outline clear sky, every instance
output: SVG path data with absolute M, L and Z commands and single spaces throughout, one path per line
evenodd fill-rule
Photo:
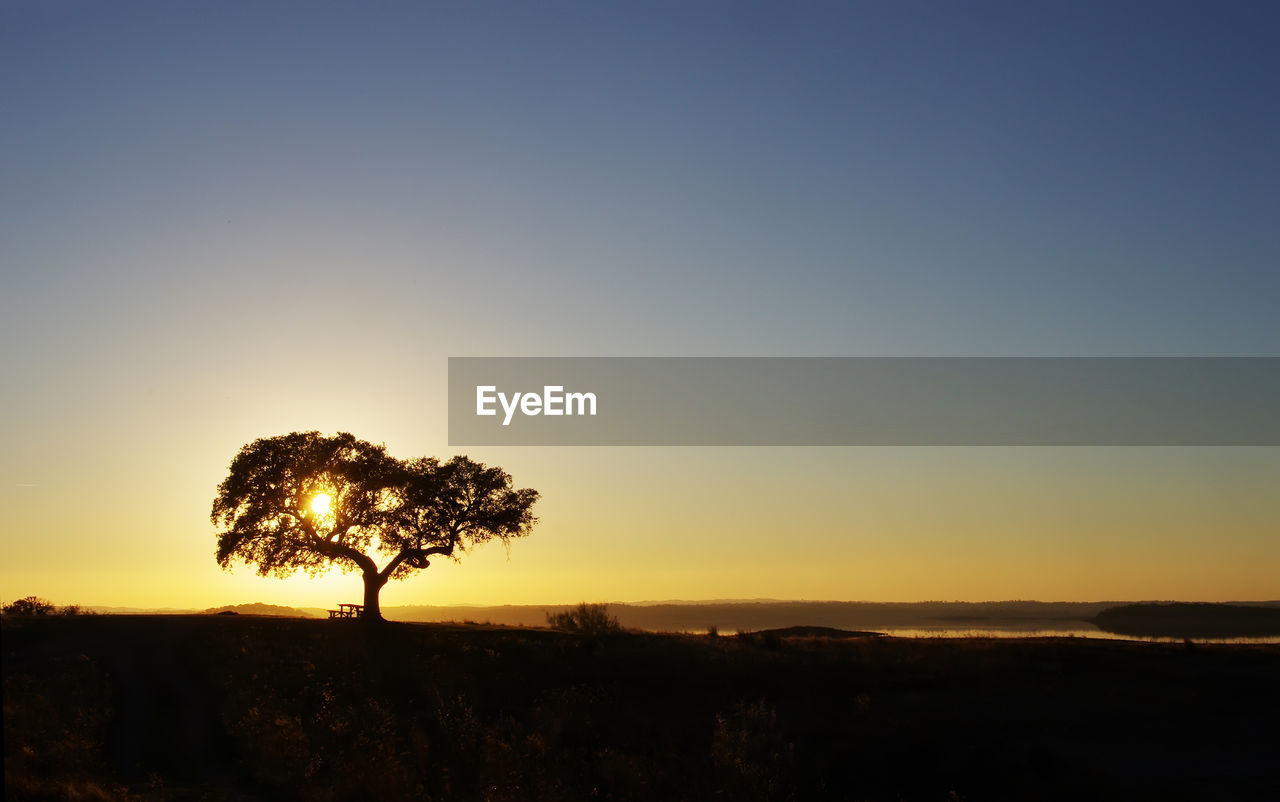
M 1280 7 L 1265 3 L 340 3 L 0 0 L 0 413 L 0 594 L 93 604 L 185 607 L 249 601 L 321 606 L 359 596 L 357 576 L 279 581 L 216 568 L 209 505 L 232 456 L 248 440 L 295 430 L 350 431 L 401 456 L 447 455 L 445 396 L 447 356 L 1280 355 Z M 543 493 L 540 527 L 506 552 L 494 545 L 385 588 L 383 604 L 528 603 L 679 598 L 940 599 L 1280 598 L 1280 450 L 1261 448 L 470 449 Z

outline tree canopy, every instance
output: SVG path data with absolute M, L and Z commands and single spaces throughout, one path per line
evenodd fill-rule
M 52 615 L 56 610 L 56 606 L 47 600 L 34 596 L 28 596 L 3 606 L 3 614 L 8 615 L 31 616 L 38 615 Z
M 507 472 L 458 455 L 445 462 L 429 457 L 398 461 L 384 448 L 342 432 L 329 437 L 313 430 L 259 439 L 243 447 L 234 459 L 213 503 L 211 519 L 218 528 L 217 561 L 225 569 L 237 561 L 254 566 L 262 576 L 286 576 L 301 570 L 314 576 L 335 565 L 344 571 L 361 570 L 365 585 L 365 617 L 379 619 L 378 592 L 389 579 L 401 579 L 429 566 L 430 556 L 457 558 L 471 546 L 495 539 L 505 542 L 528 534 L 537 520 L 531 511 L 539 493 L 531 489 L 515 489 Z M 380 568 L 374 558 L 387 558 Z

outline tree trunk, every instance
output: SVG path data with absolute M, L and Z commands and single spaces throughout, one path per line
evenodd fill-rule
M 372 623 L 384 621 L 380 611 L 379 598 L 380 589 L 386 584 L 386 579 L 374 573 L 364 573 L 364 608 L 362 616 L 365 621 Z

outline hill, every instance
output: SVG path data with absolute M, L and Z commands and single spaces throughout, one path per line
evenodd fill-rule
M 1011 632 L 1076 632 L 1094 628 L 1097 616 L 1105 610 L 1126 606 L 1126 602 L 1051 602 L 1029 601 L 957 602 L 932 601 L 909 603 L 751 600 L 694 602 L 612 603 L 610 609 L 624 627 L 659 632 L 704 632 L 713 626 L 725 633 L 803 626 L 823 626 L 838 629 L 867 630 L 899 629 L 1000 630 Z M 548 614 L 572 609 L 570 605 L 435 606 L 429 605 L 383 606 L 384 617 L 396 622 L 480 622 L 509 626 L 545 626 Z M 325 608 L 294 607 L 253 603 L 209 608 L 203 612 L 214 613 L 229 610 L 243 614 L 328 618 Z M 183 614 L 199 610 L 91 607 L 94 612 L 141 614 L 152 613 Z M 1229 603 L 1231 605 L 1280 609 L 1279 602 Z
M 733 632 L 801 626 L 823 626 L 841 629 L 871 630 L 889 628 L 995 628 L 1030 631 L 1088 629 L 1087 620 L 1118 602 L 1039 602 L 1035 601 L 882 603 L 868 602 L 747 601 L 725 602 L 632 604 L 614 603 L 609 608 L 624 627 L 654 631 L 704 631 L 711 626 Z M 384 616 L 395 621 L 471 621 L 518 626 L 545 626 L 546 614 L 568 610 L 570 605 L 510 605 L 489 607 L 404 606 L 384 608 Z
M 247 615 L 298 617 L 320 617 L 310 612 L 299 608 L 259 603 L 245 603 L 236 605 L 226 605 L 219 607 L 209 608 L 203 611 L 208 614 L 213 614 L 225 612 L 234 612 L 238 614 Z
M 1129 636 L 1151 637 L 1202 638 L 1262 637 L 1280 636 L 1280 607 L 1256 605 L 1193 603 L 1148 603 L 1119 606 L 1102 611 L 1092 619 L 1098 627 L 1106 631 Z

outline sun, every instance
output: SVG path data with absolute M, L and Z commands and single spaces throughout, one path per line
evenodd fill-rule
M 326 515 L 331 511 L 332 499 L 330 495 L 326 493 L 320 493 L 313 497 L 310 505 L 312 512 L 319 516 Z

